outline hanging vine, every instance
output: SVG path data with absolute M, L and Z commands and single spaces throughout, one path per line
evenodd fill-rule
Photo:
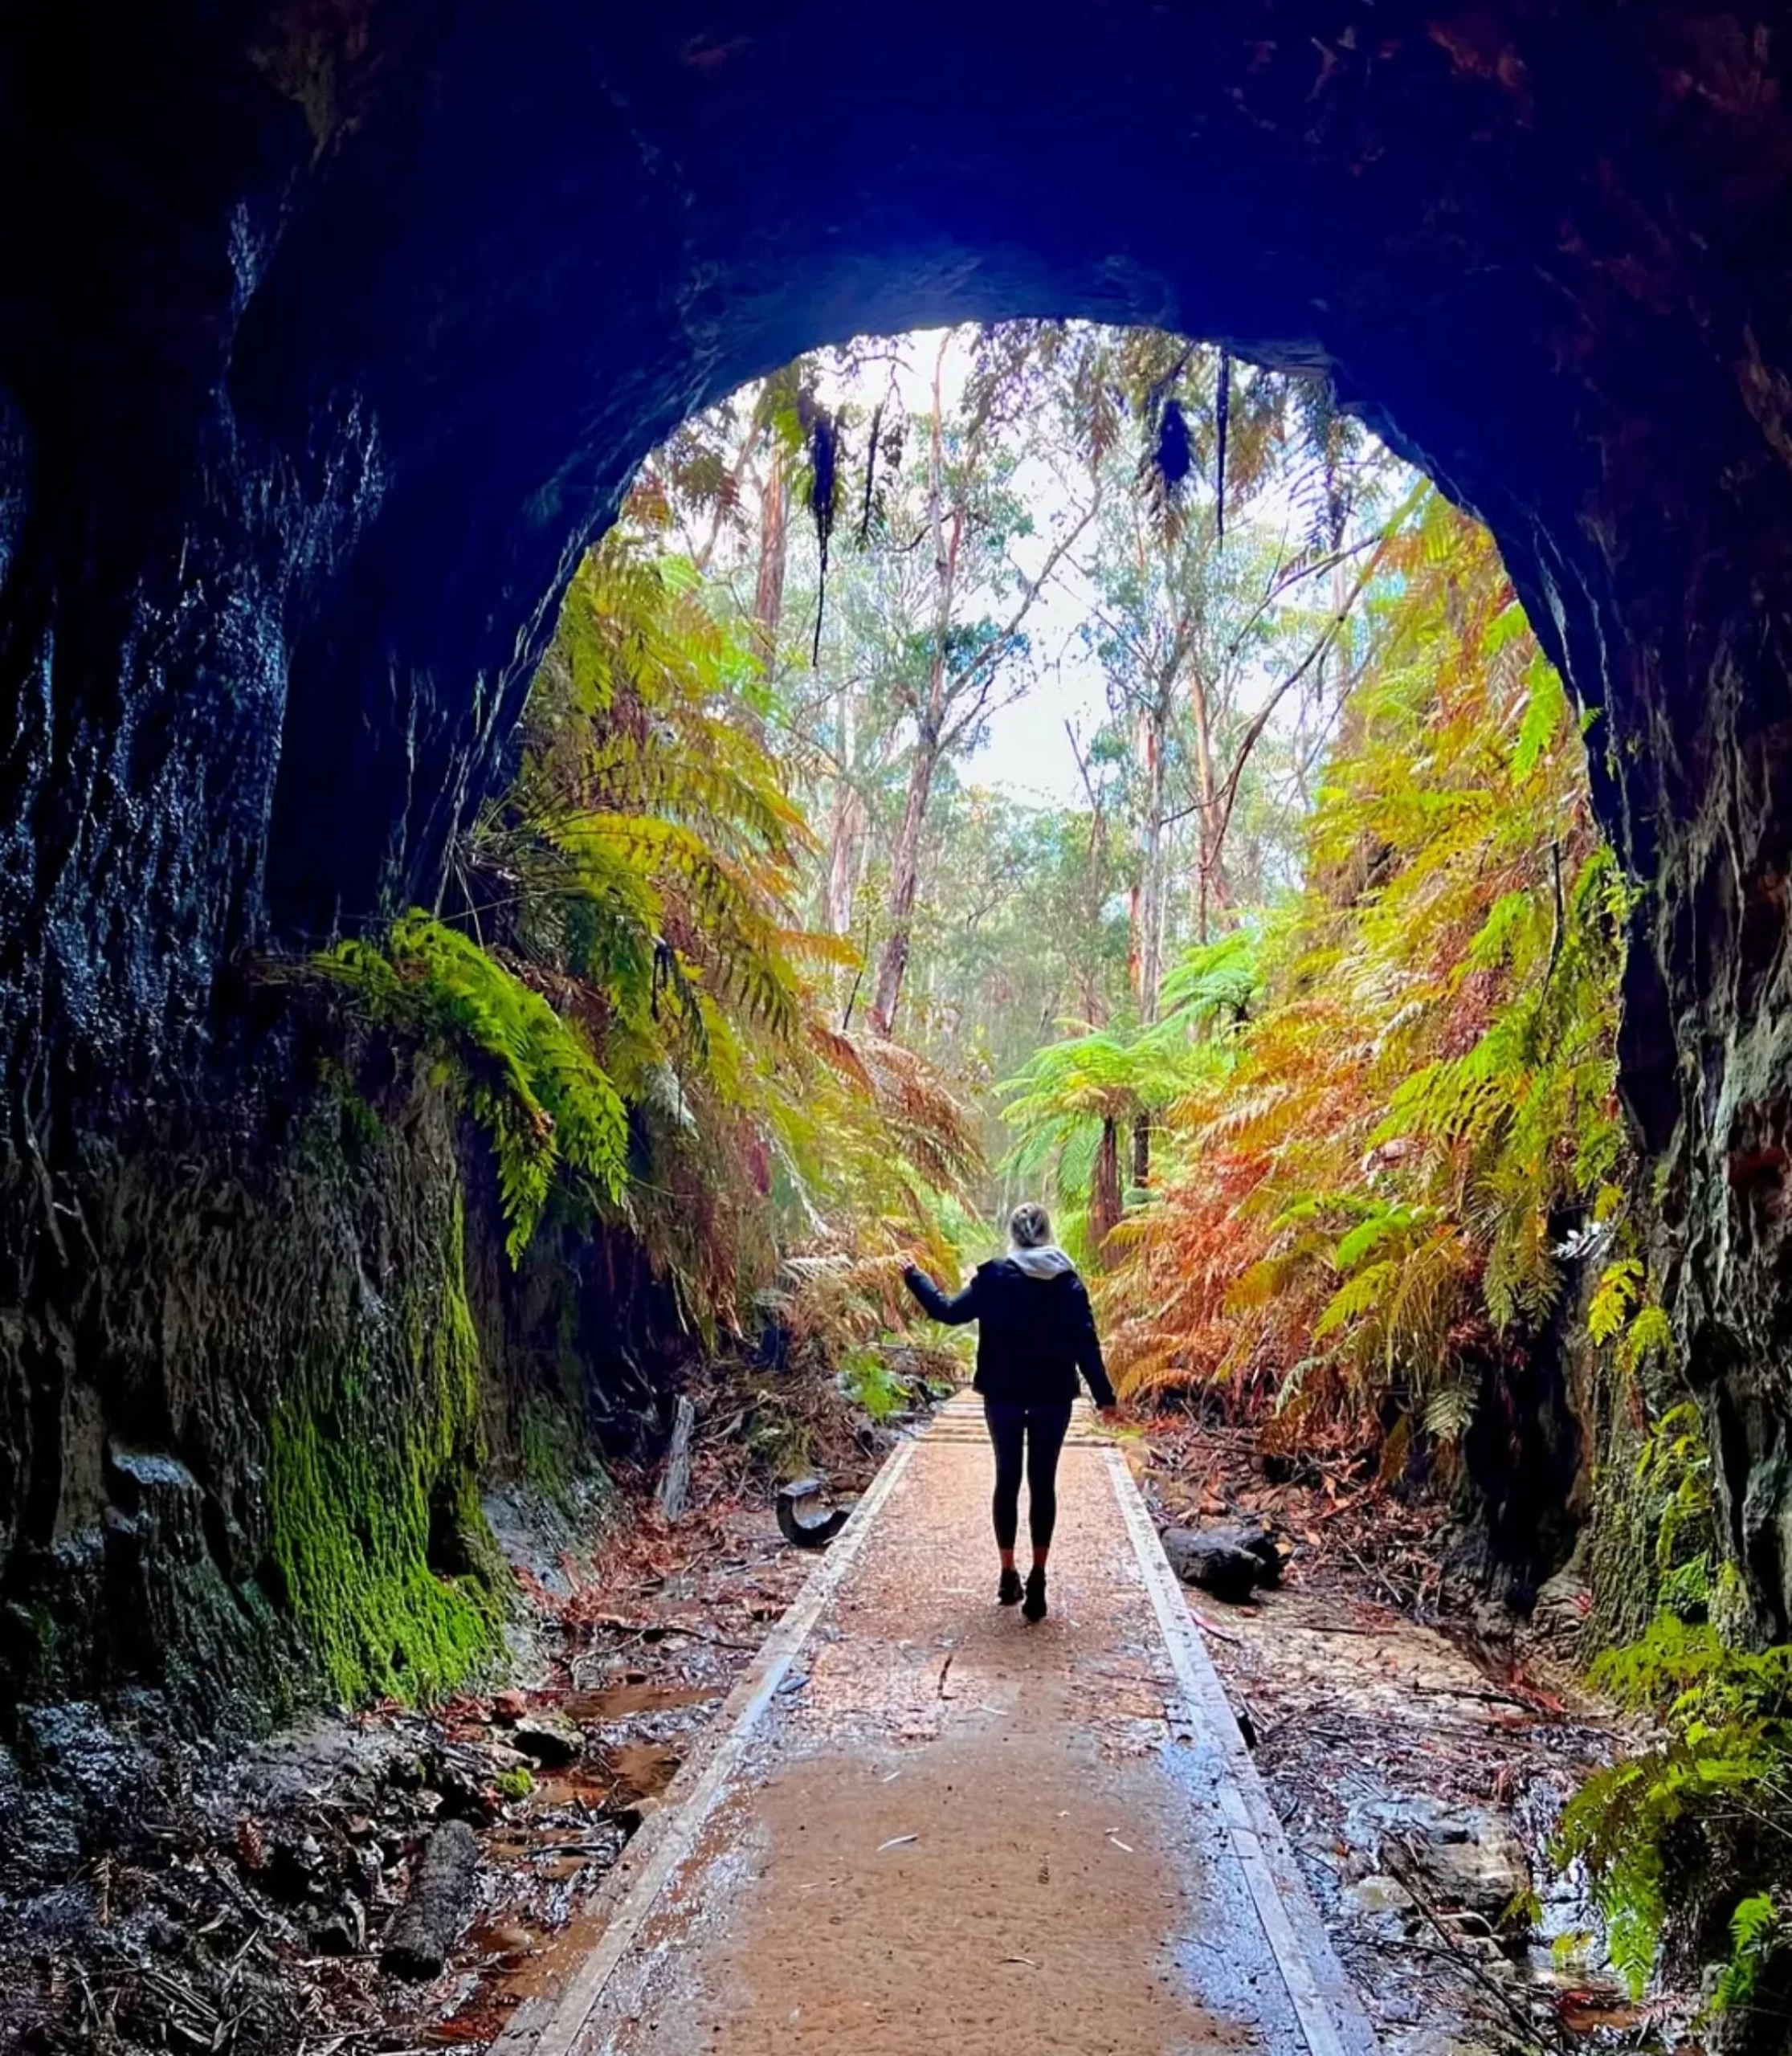
M 1223 545 L 1224 532 L 1227 442 L 1230 416 L 1231 361 L 1228 352 L 1223 349 L 1219 354 L 1215 403 L 1216 457 L 1215 467 L 1215 542 Z
M 837 421 L 826 409 L 816 408 L 810 417 L 808 429 L 811 471 L 808 498 L 818 540 L 819 559 L 816 614 L 811 655 L 812 668 L 818 667 L 820 642 L 825 612 L 826 589 L 838 487 L 839 435 Z

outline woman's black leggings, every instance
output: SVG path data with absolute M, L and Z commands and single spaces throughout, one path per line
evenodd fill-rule
M 999 1549 L 1013 1550 L 1018 1535 L 1019 1490 L 1024 1467 L 1029 1492 L 1029 1528 L 1034 1548 L 1043 1551 L 1051 1543 L 1056 1515 L 1055 1472 L 1071 1418 L 1071 1404 L 1033 1405 L 985 1400 L 985 1416 L 995 1457 L 995 1481 L 993 1503 L 994 1527 Z

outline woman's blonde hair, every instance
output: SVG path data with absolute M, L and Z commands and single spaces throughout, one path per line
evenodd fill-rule
M 1051 1224 L 1046 1210 L 1036 1202 L 1025 1202 L 1014 1209 L 1009 1221 L 1009 1236 L 1013 1246 L 1018 1249 L 1031 1249 L 1046 1246 L 1051 1239 Z

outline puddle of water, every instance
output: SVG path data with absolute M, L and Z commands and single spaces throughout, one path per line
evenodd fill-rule
M 470 1932 L 467 1941 L 486 1961 L 476 1988 L 461 2006 L 437 2025 L 433 2038 L 448 2044 L 487 2044 L 497 2038 L 516 2009 L 529 2001 L 556 1999 L 579 1964 L 595 1948 L 606 1924 L 606 1915 L 589 1910 L 575 1914 L 562 1928 L 549 1932 L 529 1923 L 501 1919 L 480 1924 Z
M 636 1798 L 657 1797 L 670 1783 L 683 1760 L 676 1752 L 662 1744 L 651 1742 L 622 1743 L 606 1752 L 609 1763 L 619 1787 L 624 1788 Z
M 627 1683 L 605 1689 L 572 1692 L 561 1702 L 560 1711 L 581 1724 L 601 1724 L 639 1714 L 703 1703 L 722 1697 L 721 1689 L 715 1686 L 669 1686 L 643 1682 Z
M 516 1900 L 471 1928 L 466 1941 L 480 1960 L 472 1989 L 435 2030 L 435 2038 L 449 2045 L 488 2044 L 501 2033 L 512 2013 L 525 2001 L 553 1998 L 602 1936 L 607 1916 L 594 1909 L 589 1899 L 626 1846 L 627 1837 L 606 1809 L 619 1797 L 645 1797 L 632 1777 L 659 1776 L 656 1756 L 671 1753 L 643 1745 L 616 1752 L 617 1757 L 641 1756 L 627 1774 L 577 1764 L 539 1781 L 525 1814 L 492 1838 L 492 1858 L 512 1868 L 508 1891 Z
M 487 1845 L 492 1858 L 512 1862 L 548 1847 L 575 1841 L 589 1833 L 594 1839 L 607 1826 L 603 1818 L 617 1793 L 617 1778 L 584 1766 L 576 1766 L 538 1778 L 525 1810 L 517 1817 L 506 1821 L 494 1830 Z

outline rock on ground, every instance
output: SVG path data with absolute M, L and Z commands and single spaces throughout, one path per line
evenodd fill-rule
M 516 1721 L 512 1735 L 516 1748 L 545 1767 L 562 1765 L 575 1760 L 584 1752 L 585 1740 L 582 1728 L 568 1716 L 550 1710 L 536 1710 Z
M 1184 1583 L 1198 1585 L 1219 1599 L 1237 1602 L 1247 1599 L 1256 1587 L 1279 1585 L 1282 1569 L 1280 1556 L 1269 1532 L 1259 1527 L 1243 1524 L 1194 1530 L 1172 1528 L 1162 1534 L 1162 1546 L 1173 1569 Z
M 1514 1902 L 1524 1900 L 1533 1889 L 1525 1848 L 1510 1825 L 1498 1815 L 1478 1807 L 1447 1807 L 1428 1798 L 1416 1797 L 1378 1802 L 1361 1810 L 1365 1835 L 1385 1871 L 1414 1874 L 1420 1890 L 1441 1907 L 1476 1913 L 1496 1927 L 1508 1922 Z

